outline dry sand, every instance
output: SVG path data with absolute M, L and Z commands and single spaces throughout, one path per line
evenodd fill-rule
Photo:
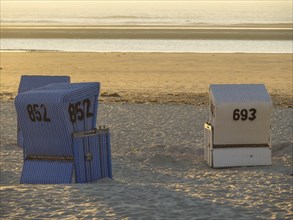
M 273 165 L 269 166 L 216 169 L 209 168 L 203 160 L 203 124 L 208 118 L 208 108 L 189 105 L 112 103 L 99 105 L 99 113 L 98 124 L 109 126 L 112 134 L 113 180 L 105 179 L 89 184 L 55 185 L 20 185 L 19 181 L 22 167 L 22 150 L 16 146 L 16 115 L 13 102 L 1 102 L 1 151 L 0 188 L 1 202 L 0 211 L 2 219 L 42 219 L 46 218 L 75 219 L 204 219 L 292 219 L 293 210 L 292 199 L 292 109 L 274 109 L 272 121 Z
M 32 75 L 71 75 L 72 82 L 93 81 L 98 81 L 102 83 L 101 100 L 108 102 L 151 103 L 174 103 L 202 105 L 206 105 L 208 101 L 208 85 L 212 83 L 264 83 L 273 98 L 275 106 L 282 107 L 292 106 L 292 75 L 293 69 L 292 62 L 292 54 L 247 54 L 239 53 L 233 54 L 169 53 L 76 53 L 54 52 L 27 52 L 23 53 L 13 52 L 1 52 L 1 100 L 13 99 L 17 92 L 20 76 L 25 74 Z

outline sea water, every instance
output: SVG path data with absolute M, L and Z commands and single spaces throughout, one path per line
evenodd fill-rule
M 97 1 L 1 1 L 1 25 L 81 25 L 85 26 L 90 25 L 201 25 L 252 25 L 267 24 L 292 23 L 292 1 L 284 1 L 280 0 L 276 1 L 243 1 L 239 0 L 231 1 L 156 1 Z M 174 40 L 163 39 L 157 40 L 118 39 L 120 40 L 96 39 L 1 39 L 1 50 L 47 50 L 70 51 L 107 52 L 239 52 L 262 53 L 292 53 L 292 41 L 264 40 Z
M 248 53 L 293 53 L 293 41 L 263 40 L 139 40 L 129 39 L 131 40 L 121 39 L 110 40 L 104 39 L 1 39 L 1 51 L 24 51 L 39 50 L 52 51 L 50 50 L 73 52 L 177 52 L 228 53 L 235 53 L 239 52 Z
M 244 0 L 233 0 L 227 1 L 218 0 L 214 1 L 210 0 L 202 1 L 198 0 L 184 1 L 161 1 L 157 0 L 135 1 L 112 1 L 114 0 L 104 1 L 97 0 L 87 1 L 68 0 L 64 1 L 14 1 L 1 1 L 1 20 L 2 24 L 8 23 L 13 24 L 43 24 L 100 25 L 104 24 L 109 25 L 123 25 L 162 24 L 168 25 L 172 24 L 181 25 L 208 24 L 253 24 L 292 23 L 292 1 L 288 0 L 272 0 L 268 1 L 262 0 L 256 1 Z

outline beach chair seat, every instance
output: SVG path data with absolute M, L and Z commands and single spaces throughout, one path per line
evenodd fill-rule
M 16 109 L 24 139 L 24 164 L 21 179 L 21 183 L 71 183 L 74 169 L 75 182 L 79 183 L 93 181 L 103 177 L 92 170 L 100 171 L 99 167 L 101 158 L 97 158 L 99 145 L 96 144 L 100 138 L 107 138 L 109 141 L 109 130 L 101 132 L 95 132 L 99 135 L 95 135 L 76 138 L 74 134 L 86 134 L 96 130 L 96 119 L 97 115 L 98 99 L 100 83 L 57 83 L 51 84 L 19 94 L 15 100 Z M 108 143 L 110 148 L 110 140 Z
M 25 75 L 21 76 L 20 82 L 18 90 L 18 94 L 21 93 L 47 85 L 53 83 L 69 83 L 70 81 L 70 77 L 68 76 L 52 76 L 34 75 Z M 23 137 L 17 118 L 17 146 L 19 147 L 23 147 Z
M 210 102 L 209 121 L 204 126 L 204 158 L 210 167 L 227 167 L 242 166 L 271 165 L 271 127 L 272 101 L 264 85 L 262 84 L 213 84 L 209 86 Z

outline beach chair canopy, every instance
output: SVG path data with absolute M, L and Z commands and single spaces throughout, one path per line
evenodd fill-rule
M 72 147 L 72 133 L 79 131 L 84 131 L 92 129 L 95 127 L 97 111 L 97 98 L 99 91 L 99 83 L 56 83 L 22 93 L 17 96 L 15 100 L 16 108 L 24 138 L 25 153 L 28 155 L 49 156 L 56 156 L 69 157 L 73 156 Z
M 19 94 L 15 99 L 15 104 L 20 126 L 22 130 L 24 139 L 24 165 L 21 179 L 21 183 L 70 183 L 74 161 L 73 134 L 76 132 L 83 132 L 94 129 L 96 124 L 97 108 L 98 103 L 97 99 L 100 87 L 100 83 L 55 83 L 25 92 Z
M 213 84 L 209 86 L 210 96 L 210 110 L 209 123 L 213 126 L 214 132 L 214 145 L 263 144 L 268 143 L 270 136 L 270 122 L 272 110 L 272 101 L 264 85 L 262 84 Z
M 20 81 L 19 87 L 18 89 L 18 93 L 26 92 L 27 91 L 41 87 L 53 83 L 69 83 L 70 81 L 70 77 L 68 76 L 61 76 L 35 75 L 22 75 Z

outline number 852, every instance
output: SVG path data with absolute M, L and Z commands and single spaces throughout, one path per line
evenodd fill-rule
M 248 118 L 251 122 L 252 121 L 256 119 L 256 115 L 257 111 L 255 108 L 252 108 L 248 110 L 246 109 L 235 109 L 233 112 L 233 120 L 237 121 L 241 119 L 243 121 L 247 120 Z
M 91 103 L 89 99 L 86 99 L 82 101 L 84 102 L 80 102 L 80 101 L 74 104 L 73 103 L 69 104 L 68 112 L 69 112 L 70 121 L 73 123 L 74 123 L 78 120 L 80 121 L 84 120 L 84 118 L 92 117 L 94 113 L 90 112 L 90 107 Z

